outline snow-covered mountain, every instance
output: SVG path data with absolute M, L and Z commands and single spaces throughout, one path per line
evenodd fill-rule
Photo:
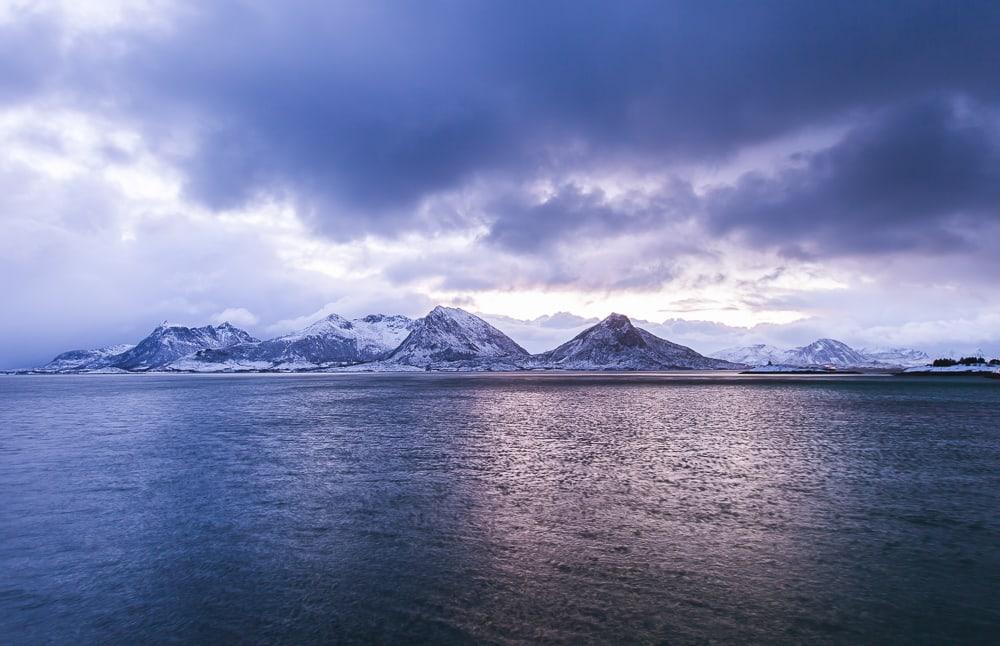
M 833 339 L 824 338 L 813 342 L 807 345 L 792 349 L 786 352 L 782 362 L 788 365 L 803 366 L 815 365 L 819 366 L 852 367 L 864 366 L 870 363 L 869 359 L 863 354 L 844 343 Z
M 613 314 L 556 348 L 534 356 L 488 322 L 461 309 L 438 306 L 424 318 L 415 320 L 399 315 L 376 314 L 349 320 L 334 313 L 295 333 L 262 342 L 228 323 L 194 328 L 162 324 L 138 344 L 61 353 L 38 372 L 191 371 L 197 372 L 331 370 L 365 371 L 430 370 L 467 371 L 536 369 L 612 370 L 733 369 L 749 366 L 782 366 L 852 368 L 894 368 L 928 364 L 930 358 L 921 351 L 903 348 L 857 350 L 834 339 L 822 339 L 788 351 L 762 344 L 724 349 L 706 357 L 689 348 L 666 340 L 634 325 L 625 315 Z
M 89 350 L 74 350 L 62 353 L 57 356 L 50 362 L 38 370 L 48 372 L 71 372 L 96 370 L 110 367 L 117 356 L 133 348 L 133 344 L 120 344 L 112 346 Z
M 221 349 L 240 344 L 258 342 L 250 334 L 226 322 L 220 325 L 194 328 L 163 323 L 149 335 L 129 350 L 114 357 L 108 366 L 131 371 L 145 371 L 163 368 L 182 357 L 204 349 Z
M 921 366 L 931 362 L 931 357 L 926 353 L 919 350 L 908 348 L 874 348 L 860 350 L 870 361 L 892 366 L 909 367 Z
M 922 351 L 904 348 L 897 348 L 878 350 L 857 350 L 842 342 L 832 339 L 824 338 L 813 342 L 807 345 L 787 350 L 782 350 L 773 346 L 761 344 L 730 348 L 713 353 L 712 357 L 743 363 L 754 366 L 764 366 L 768 364 L 799 367 L 808 366 L 827 366 L 839 368 L 881 368 L 902 367 L 926 364 L 930 358 Z
M 171 364 L 170 369 L 206 372 L 229 370 L 307 370 L 332 365 L 373 361 L 385 357 L 400 344 L 418 323 L 404 316 L 376 314 L 349 320 L 334 313 L 297 332 L 262 342 L 243 343 L 222 349 L 208 349 L 197 352 Z
M 386 365 L 396 364 L 437 369 L 452 369 L 464 367 L 470 369 L 516 367 L 516 362 L 530 358 L 528 352 L 499 330 L 480 318 L 461 309 L 437 306 L 417 324 L 401 344 L 385 360 Z
M 612 314 L 600 322 L 585 330 L 569 341 L 554 349 L 536 356 L 533 361 L 537 367 L 576 370 L 663 370 L 686 369 L 736 369 L 742 366 L 723 360 L 706 357 L 687 347 L 669 342 L 633 325 L 627 316 L 619 314 Z
M 716 352 L 709 355 L 710 357 L 751 366 L 758 366 L 781 363 L 784 359 L 785 351 L 774 346 L 763 344 L 755 344 L 755 345 L 727 348 Z

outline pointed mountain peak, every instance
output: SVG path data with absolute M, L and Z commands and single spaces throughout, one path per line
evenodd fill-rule
M 479 317 L 461 308 L 449 307 L 439 305 L 432 309 L 425 318 L 429 324 L 445 325 L 472 328 L 481 328 L 485 326 L 492 328 L 488 323 Z
M 660 338 L 640 328 L 635 327 L 627 316 L 613 313 L 599 323 L 585 330 L 569 341 L 539 356 L 541 364 L 548 367 L 589 370 L 598 369 L 637 370 L 697 369 L 731 368 L 737 367 L 729 362 L 705 357 L 691 349 Z
M 418 366 L 459 361 L 476 361 L 514 357 L 527 357 L 527 352 L 507 336 L 484 320 L 460 308 L 437 306 L 425 317 L 417 322 L 411 333 L 389 358 L 395 362 Z
M 340 315 L 336 313 L 332 313 L 320 320 L 327 321 L 336 323 L 340 323 L 347 322 L 347 319 Z
M 613 327 L 633 327 L 632 323 L 629 318 L 625 315 L 613 312 L 600 322 L 601 325 Z
M 299 331 L 293 332 L 285 336 L 285 338 L 299 338 L 305 336 L 320 336 L 328 334 L 333 330 L 340 330 L 349 329 L 353 326 L 347 319 L 336 313 L 332 313 L 315 321 Z
M 448 307 L 440 305 L 434 307 L 428 315 L 428 316 L 439 317 L 445 317 L 452 318 L 473 316 L 472 314 L 460 308 Z

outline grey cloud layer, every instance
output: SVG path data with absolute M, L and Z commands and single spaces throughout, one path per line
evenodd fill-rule
M 57 79 L 60 95 L 83 106 L 115 113 L 140 125 L 185 172 L 189 194 L 212 208 L 238 207 L 262 193 L 289 197 L 326 234 L 341 238 L 429 226 L 436 220 L 412 217 L 423 198 L 462 187 L 475 179 L 501 178 L 503 186 L 612 166 L 644 169 L 721 159 L 747 145 L 836 120 L 859 120 L 858 130 L 838 146 L 771 182 L 750 177 L 712 203 L 714 231 L 745 230 L 751 239 L 770 243 L 768 227 L 789 228 L 808 242 L 836 247 L 860 218 L 884 221 L 878 244 L 920 248 L 940 239 L 941 227 L 928 226 L 911 235 L 892 227 L 947 219 L 993 200 L 990 171 L 976 175 L 977 163 L 996 159 L 995 140 L 979 139 L 930 97 L 964 97 L 988 108 L 999 100 L 1000 6 L 987 2 L 825 3 L 646 3 L 353 3 L 330 7 L 307 2 L 259 3 L 230 1 L 184 5 L 169 30 L 126 29 L 76 41 L 72 52 L 60 51 L 59 25 L 37 18 L 5 29 L 2 98 L 11 101 L 39 95 Z M 655 226 L 648 212 L 612 210 L 595 195 L 567 190 L 542 206 L 524 205 L 518 193 L 481 195 L 479 217 L 492 224 L 491 242 L 530 253 L 565 235 L 596 237 Z M 170 138 L 180 132 L 195 138 L 193 150 L 176 150 Z M 901 191 L 915 182 L 924 188 L 904 199 Z M 851 168 L 871 170 L 867 184 Z M 903 159 L 914 160 L 911 168 L 894 168 Z M 836 193 L 820 210 L 812 206 Z M 882 121 L 865 125 L 876 112 Z
M 584 190 L 571 183 L 559 187 L 557 191 L 540 202 L 531 195 L 508 193 L 491 201 L 485 208 L 493 219 L 492 227 L 485 241 L 515 252 L 533 253 L 550 250 L 553 245 L 563 239 L 576 237 L 597 238 L 610 237 L 620 233 L 642 233 L 663 228 L 672 223 L 681 221 L 696 213 L 699 205 L 689 183 L 673 180 L 651 193 L 633 192 L 611 199 L 600 189 Z
M 710 192 L 706 204 L 711 224 L 720 232 L 742 231 L 754 242 L 824 255 L 839 254 L 861 254 L 911 250 L 934 253 L 974 248 L 981 224 L 1000 222 L 1000 138 L 997 126 L 1000 113 L 937 99 L 886 112 L 850 131 L 842 141 L 823 151 L 802 157 L 792 169 L 780 171 L 773 177 L 749 172 L 733 187 Z

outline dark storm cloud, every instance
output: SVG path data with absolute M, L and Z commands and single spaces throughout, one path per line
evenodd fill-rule
M 66 40 L 61 22 L 37 14 L 0 26 L 0 101 L 17 101 L 48 89 L 73 107 L 106 113 L 139 127 L 154 146 L 181 169 L 189 196 L 216 210 L 242 206 L 261 196 L 295 201 L 301 214 L 328 235 L 342 239 L 484 218 L 493 226 L 490 243 L 536 253 L 565 234 L 603 236 L 651 228 L 660 215 L 610 204 L 599 195 L 566 189 L 542 206 L 524 202 L 521 190 L 501 191 L 543 178 L 565 185 L 573 174 L 617 168 L 659 172 L 674 165 L 718 161 L 748 145 L 809 128 L 887 114 L 883 135 L 917 133 L 921 117 L 944 138 L 966 135 L 945 129 L 933 114 L 914 117 L 898 107 L 937 97 L 963 97 L 985 107 L 1000 102 L 1000 5 L 988 2 L 822 3 L 755 2 L 341 3 L 277 3 L 229 1 L 184 4 L 169 16 L 167 28 L 123 27 Z M 426 197 L 472 186 L 487 209 L 415 216 Z M 740 229 L 745 218 L 796 226 L 794 220 L 752 202 L 743 211 L 723 205 L 713 221 L 718 230 Z M 891 180 L 840 198 L 842 204 L 893 205 Z M 844 161 L 835 156 L 862 156 L 864 141 L 856 141 L 825 158 L 809 160 L 807 172 L 823 174 Z M 735 197 L 774 199 L 766 182 L 746 177 Z M 802 174 L 794 191 L 824 180 Z M 821 219 L 836 228 L 838 219 L 831 206 Z M 940 179 L 931 175 L 925 197 Z
M 486 241 L 511 251 L 532 253 L 547 249 L 557 242 L 566 242 L 578 237 L 599 238 L 626 233 L 641 233 L 681 219 L 694 212 L 697 206 L 697 200 L 689 184 L 676 180 L 667 183 L 663 188 L 650 195 L 630 193 L 611 199 L 600 189 L 585 190 L 572 183 L 561 186 L 552 194 L 540 201 L 530 196 L 508 193 L 490 203 L 486 209 L 495 220 Z
M 717 160 L 741 147 L 795 130 L 935 94 L 962 95 L 987 103 L 996 102 L 1000 5 L 974 2 L 838 3 L 736 2 L 365 3 L 329 5 L 301 2 L 273 3 L 227 2 L 191 4 L 168 30 L 123 32 L 82 46 L 74 67 L 78 96 L 93 103 L 98 93 L 171 150 L 186 176 L 189 194 L 213 208 L 237 207 L 262 194 L 289 196 L 327 233 L 342 238 L 415 226 L 410 216 L 423 197 L 467 185 L 474 179 L 502 177 L 506 182 L 610 166 L 646 168 L 677 162 Z M 178 154 L 169 147 L 171 133 L 187 128 L 195 134 L 195 150 Z M 493 239 L 502 243 L 534 244 L 534 238 L 516 236 L 501 218 Z
M 733 186 L 712 191 L 705 202 L 711 225 L 719 232 L 741 231 L 754 243 L 777 247 L 791 254 L 817 255 L 860 254 L 907 250 L 936 253 L 975 248 L 981 241 L 975 239 L 980 225 L 1000 222 L 1000 138 L 997 127 L 998 112 L 982 112 L 976 107 L 936 99 L 892 110 L 851 131 L 842 141 L 824 151 L 798 159 L 795 168 L 769 176 L 750 172 Z

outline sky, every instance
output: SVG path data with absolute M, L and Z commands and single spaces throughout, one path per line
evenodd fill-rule
M 587 2 L 437 2 L 104 1 L 97 3 L 0 0 L 0 368 L 36 366 L 63 350 L 137 341 L 163 320 L 190 325 L 230 321 L 263 338 L 285 333 L 326 314 L 400 313 L 418 317 L 439 303 L 483 314 L 532 351 L 550 348 L 611 311 L 629 314 L 656 333 L 704 352 L 758 341 L 789 347 L 832 336 L 858 347 L 916 347 L 936 354 L 1000 351 L 1000 5 L 995 2 Z

